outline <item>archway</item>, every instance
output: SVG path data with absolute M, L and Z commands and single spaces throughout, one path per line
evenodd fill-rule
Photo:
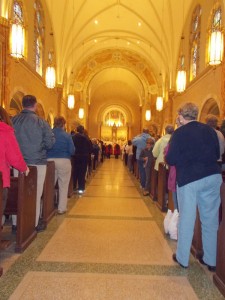
M 205 123 L 205 119 L 208 114 L 212 114 L 218 117 L 218 118 L 220 117 L 220 113 L 218 105 L 215 99 L 211 98 L 207 100 L 206 100 L 205 104 L 204 104 L 200 113 L 199 120 L 200 122 Z

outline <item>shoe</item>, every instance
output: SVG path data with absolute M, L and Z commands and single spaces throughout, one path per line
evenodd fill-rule
M 35 228 L 37 232 L 43 232 L 46 228 L 46 224 L 45 226 L 42 222 L 42 224 L 38 224 Z
M 204 258 L 200 258 L 198 259 L 200 263 L 201 264 L 207 266 L 208 270 L 211 272 L 215 272 L 216 270 L 216 266 L 211 266 L 205 263 L 203 259 Z
M 17 226 L 16 225 L 12 225 L 12 234 L 16 234 L 17 230 Z
M 78 190 L 78 194 L 83 194 L 84 192 L 84 190 Z
M 149 192 L 145 191 L 144 193 L 143 191 L 143 196 L 148 196 L 149 194 Z
M 58 210 L 57 214 L 58 212 L 58 215 L 62 215 L 66 213 L 68 211 L 64 210 L 66 211 L 62 211 Z
M 172 256 L 172 258 L 174 261 L 175 262 L 179 264 L 182 268 L 187 269 L 188 267 L 183 265 L 180 263 L 178 261 L 176 257 L 176 256 L 175 252 Z

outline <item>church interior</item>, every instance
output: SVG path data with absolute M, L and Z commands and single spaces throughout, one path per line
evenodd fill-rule
M 218 0 L 72 0 L 0 0 L 0 103 L 12 118 L 22 110 L 22 99 L 24 95 L 35 95 L 38 104 L 36 113 L 53 127 L 55 116 L 63 116 L 66 120 L 66 130 L 68 134 L 82 124 L 90 137 L 99 139 L 106 143 L 117 143 L 122 146 L 130 139 L 141 133 L 143 128 L 148 128 L 151 135 L 155 137 L 163 135 L 167 124 L 176 125 L 177 110 L 186 102 L 194 102 L 199 108 L 198 121 L 205 123 L 205 117 L 209 114 L 217 115 L 220 125 L 225 117 L 225 75 L 223 31 L 225 24 L 225 1 Z M 66 215 L 54 217 L 48 225 L 47 230 L 39 235 L 23 253 L 15 253 L 14 243 L 7 249 L 0 249 L 0 264 L 3 268 L 3 274 L 0 278 L 0 299 L 166 299 L 200 299 L 208 300 L 225 299 L 213 281 L 213 275 L 192 256 L 189 270 L 181 270 L 171 259 L 177 242 L 169 239 L 163 232 L 163 220 L 165 213 L 161 212 L 150 197 L 140 195 L 138 182 L 134 175 L 129 173 L 122 161 L 113 159 L 104 161 L 88 179 L 86 192 L 83 196 L 73 195 L 69 201 L 69 210 Z

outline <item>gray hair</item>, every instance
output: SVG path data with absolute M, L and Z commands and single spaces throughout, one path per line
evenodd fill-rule
M 184 116 L 182 117 L 186 120 L 197 120 L 198 114 L 199 111 L 197 106 L 193 103 L 190 102 L 185 104 L 178 110 L 178 114 Z
M 205 122 L 206 120 L 206 124 L 207 124 L 211 127 L 215 129 L 216 129 L 216 128 L 218 124 L 218 120 L 217 116 L 210 114 L 209 113 L 206 117 Z
M 165 129 L 166 134 L 172 134 L 174 132 L 174 128 L 172 124 L 171 126 L 170 124 L 166 126 Z

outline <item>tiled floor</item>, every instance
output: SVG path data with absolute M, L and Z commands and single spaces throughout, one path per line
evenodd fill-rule
M 140 300 L 153 299 L 191 299 L 218 300 L 223 298 L 214 285 L 211 274 L 191 256 L 190 266 L 186 271 L 174 263 L 171 257 L 177 243 L 163 234 L 163 215 L 149 197 L 142 197 L 137 180 L 128 171 L 121 160 L 112 159 L 103 161 L 88 183 L 85 194 L 81 196 L 75 195 L 69 201 L 69 210 L 67 214 L 53 218 L 45 232 L 38 234 L 37 238 L 23 254 L 19 255 L 13 253 L 13 245 L 5 251 L 1 252 L 1 264 L 4 268 L 4 274 L 0 279 L 0 299 L 55 299 L 90 299 L 95 300 L 106 299 Z

